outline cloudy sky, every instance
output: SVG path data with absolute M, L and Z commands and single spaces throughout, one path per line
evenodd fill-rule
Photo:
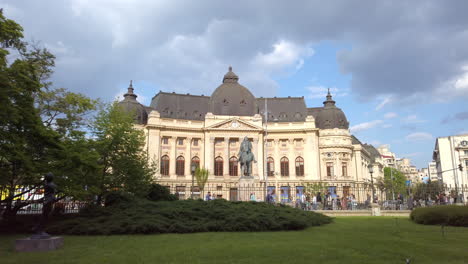
M 309 107 L 321 106 L 329 86 L 338 105 L 344 110 L 351 125 L 351 131 L 362 141 L 377 145 L 387 143 L 398 156 L 411 158 L 416 166 L 423 167 L 430 161 L 436 137 L 468 133 L 468 15 L 468 1 L 373 1 L 313 1 L 309 0 L 299 1 L 232 1 L 82 0 L 0 0 L 0 7 L 4 7 L 4 15 L 19 22 L 25 29 L 26 40 L 37 43 L 50 49 L 57 57 L 53 81 L 57 87 L 63 87 L 108 101 L 123 93 L 132 78 L 139 101 L 147 105 L 158 90 L 209 95 L 218 86 L 230 64 L 240 77 L 240 82 L 251 90 L 255 96 L 304 96 Z

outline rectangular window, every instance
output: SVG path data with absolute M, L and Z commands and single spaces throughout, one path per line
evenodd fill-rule
M 185 140 L 179 138 L 178 141 L 178 145 L 183 145 L 183 141 Z
M 329 162 L 327 164 L 326 162 L 327 170 L 327 175 L 328 177 L 332 177 L 334 173 L 333 172 L 333 163 Z
M 463 169 L 468 169 L 468 160 L 465 160 L 465 168 Z
M 230 144 L 230 146 L 235 147 L 236 145 L 236 141 L 231 141 Z
M 347 173 L 347 163 L 343 162 L 342 165 L 342 176 L 346 176 L 344 177 L 348 176 Z
M 282 140 L 281 142 L 281 146 L 283 147 L 287 147 L 287 141 L 286 140 Z
M 193 146 L 198 146 L 198 139 L 194 139 L 193 142 Z
M 464 150 L 464 155 L 468 155 L 468 150 Z
M 169 138 L 165 137 L 163 138 L 162 139 L 162 144 L 167 145 L 168 143 L 168 139 Z
M 272 147 L 273 145 L 273 141 L 272 140 L 268 140 L 266 144 L 268 148 L 269 147 Z
M 296 143 L 296 147 L 302 147 L 302 140 L 296 140 L 295 143 Z

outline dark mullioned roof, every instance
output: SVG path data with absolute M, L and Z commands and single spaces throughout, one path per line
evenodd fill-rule
M 238 83 L 239 77 L 234 73 L 230 67 L 223 79 L 223 83 L 215 90 L 211 96 L 202 96 L 186 94 L 169 93 L 161 91 L 153 97 L 149 107 L 142 107 L 148 113 L 152 110 L 157 110 L 162 118 L 169 118 L 191 120 L 204 120 L 206 113 L 211 112 L 216 115 L 245 116 L 252 116 L 256 114 L 261 114 L 264 119 L 265 111 L 265 101 L 267 101 L 268 107 L 268 122 L 303 122 L 309 114 L 315 118 L 316 126 L 321 129 L 330 129 L 334 128 L 349 129 L 349 124 L 345 115 L 341 109 L 336 107 L 329 92 L 323 107 L 317 107 L 307 108 L 304 97 L 260 98 L 255 98 L 249 90 Z M 131 101 L 133 107 L 134 103 L 140 105 L 137 101 L 132 88 L 132 94 L 128 96 L 121 102 L 126 102 Z M 139 116 L 139 122 L 146 122 L 146 116 Z

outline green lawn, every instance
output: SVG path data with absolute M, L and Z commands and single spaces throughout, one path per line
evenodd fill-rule
M 65 236 L 65 247 L 55 252 L 35 253 L 14 253 L 13 246 L 14 239 L 22 236 L 0 236 L 0 263 L 119 263 L 286 263 L 405 263 L 404 259 L 410 257 L 412 263 L 468 263 L 468 228 L 458 227 L 447 227 L 443 237 L 441 227 L 417 225 L 406 218 L 380 217 L 343 217 L 335 219 L 334 223 L 301 231 L 248 233 L 205 233 L 183 234 L 147 235 L 92 236 Z

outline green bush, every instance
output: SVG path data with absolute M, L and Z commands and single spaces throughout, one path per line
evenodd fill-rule
M 121 191 L 115 191 L 108 193 L 105 197 L 105 203 L 104 203 L 106 207 L 111 206 L 117 204 L 123 203 L 127 203 L 133 201 L 135 198 L 132 194 L 127 192 Z
M 468 206 L 447 205 L 443 206 L 436 206 L 432 207 L 418 208 L 412 211 L 410 215 L 411 220 L 415 222 L 420 224 L 431 225 L 440 225 L 461 226 L 468 227 Z
M 90 235 L 135 234 L 164 233 L 183 233 L 229 231 L 260 231 L 297 230 L 312 226 L 322 225 L 331 222 L 331 218 L 324 215 L 300 210 L 289 207 L 280 207 L 264 203 L 250 202 L 231 202 L 220 199 L 206 202 L 199 200 L 183 200 L 170 202 L 166 201 L 154 202 L 143 199 L 136 199 L 131 202 L 117 203 L 108 207 L 93 207 L 82 211 L 77 217 L 54 223 L 48 228 L 48 232 L 55 234 Z
M 157 184 L 151 184 L 149 191 L 146 198 L 151 201 L 173 201 L 178 199 L 176 195 L 171 194 L 168 188 L 164 186 Z

